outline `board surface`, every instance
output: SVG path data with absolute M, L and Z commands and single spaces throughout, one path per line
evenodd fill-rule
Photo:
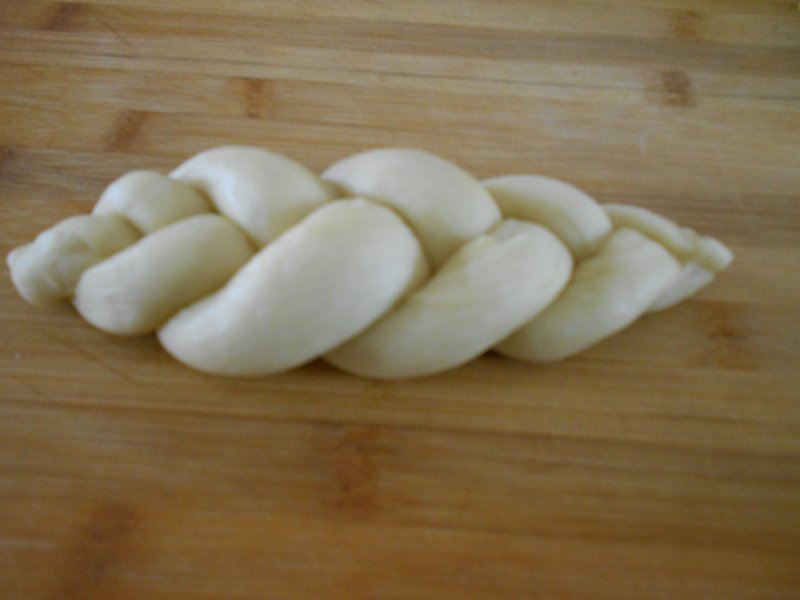
M 89 210 L 108 181 L 136 167 L 167 170 L 201 149 L 236 142 L 282 151 L 317 171 L 351 153 L 378 146 L 416 147 L 439 153 L 480 177 L 528 172 L 566 179 L 602 201 L 638 203 L 722 240 L 736 253 L 734 265 L 698 296 L 562 363 L 537 367 L 489 355 L 450 373 L 404 383 L 381 383 L 348 377 L 319 362 L 284 375 L 256 380 L 226 380 L 195 373 L 174 362 L 151 337 L 113 338 L 88 326 L 68 307 L 52 310 L 30 308 L 17 296 L 4 268 L 0 281 L 0 597 L 20 599 L 135 599 L 676 598 L 800 598 L 800 15 L 796 2 L 731 0 L 378 2 L 92 0 L 78 3 L 27 1 L 0 2 L 0 243 L 3 254 L 64 217 Z

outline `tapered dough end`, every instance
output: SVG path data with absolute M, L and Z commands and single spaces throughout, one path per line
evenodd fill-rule
M 693 262 L 683 265 L 679 275 L 656 299 L 647 310 L 648 313 L 658 312 L 676 305 L 695 294 L 700 290 L 710 284 L 715 279 L 715 273 L 704 268 Z
M 388 209 L 361 199 L 331 202 L 320 208 L 258 253 L 220 290 L 178 313 L 159 330 L 158 337 L 165 349 L 180 361 L 201 371 L 230 376 L 261 376 L 285 371 L 314 359 L 358 334 L 393 307 L 396 302 L 427 277 L 428 271 L 419 243 L 399 217 Z
M 642 207 L 622 204 L 607 204 L 603 206 L 616 227 L 624 227 L 635 229 L 660 243 L 684 263 L 693 262 L 705 270 L 714 273 L 726 269 L 733 260 L 733 253 L 717 239 L 707 236 L 702 236 L 692 229 L 680 226 L 670 219 Z
M 622 204 L 606 204 L 604 207 L 615 226 L 632 228 L 660 243 L 683 263 L 681 273 L 648 308 L 648 312 L 657 312 L 675 305 L 695 294 L 714 280 L 715 274 L 729 267 L 733 259 L 733 253 L 717 239 L 699 234 L 693 229 L 680 226 L 670 219 L 642 207 Z
M 338 368 L 361 376 L 380 379 L 401 379 L 433 374 L 459 366 L 483 353 L 531 318 L 554 299 L 569 279 L 572 267 L 571 255 L 561 242 L 545 228 L 509 219 L 492 231 L 469 242 L 447 261 L 431 280 L 363 334 L 326 355 L 326 360 Z
M 367 151 L 344 159 L 334 164 L 323 173 L 322 178 L 336 185 L 344 194 L 363 197 L 385 204 L 396 211 L 410 223 L 418 237 L 432 266 L 438 267 L 464 244 L 498 224 L 501 216 L 493 200 L 476 179 L 454 164 L 435 155 L 420 150 L 397 148 L 384 148 Z
M 29 303 L 42 306 L 56 304 L 70 298 L 81 275 L 86 269 L 134 243 L 141 235 L 124 219 L 111 215 L 79 215 L 64 220 L 39 234 L 34 241 L 11 251 L 6 258 L 12 280 L 18 292 Z
M 225 146 L 208 150 L 194 156 L 173 170 L 170 177 L 190 185 L 205 193 L 220 212 L 242 228 L 260 246 L 264 246 L 333 197 L 333 189 L 304 166 L 285 156 L 256 147 L 234 146 Z
M 578 266 L 570 283 L 556 301 L 526 325 L 496 347 L 501 354 L 523 360 L 546 362 L 560 360 L 583 350 L 628 326 L 646 311 L 666 288 L 678 277 L 681 269 L 680 263 L 662 246 L 634 230 L 623 228 L 615 231 L 595 256 L 586 260 Z

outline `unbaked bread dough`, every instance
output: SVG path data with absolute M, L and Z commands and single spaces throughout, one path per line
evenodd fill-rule
M 724 245 L 641 207 L 600 203 L 572 185 L 543 176 L 509 175 L 478 181 L 459 167 L 433 154 L 413 149 L 374 149 L 343 159 L 319 176 L 285 156 L 258 148 L 230 146 L 205 151 L 183 163 L 168 176 L 142 170 L 123 175 L 106 189 L 90 215 L 71 217 L 40 234 L 33 242 L 12 251 L 7 259 L 15 287 L 30 304 L 44 305 L 69 300 L 89 323 L 112 334 L 127 335 L 155 332 L 165 349 L 180 361 L 201 371 L 230 376 L 260 376 L 281 372 L 321 357 L 342 370 L 370 378 L 401 379 L 441 372 L 470 361 L 490 349 L 517 359 L 541 362 L 564 359 L 627 327 L 645 313 L 665 309 L 693 295 L 730 264 L 733 255 Z

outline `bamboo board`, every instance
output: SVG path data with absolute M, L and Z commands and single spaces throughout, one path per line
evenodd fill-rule
M 533 367 L 490 355 L 450 373 L 405 383 L 380 383 L 348 377 L 319 362 L 278 377 L 238 382 L 190 372 L 165 355 L 153 338 L 116 339 L 88 327 L 69 307 L 51 311 L 29 308 L 15 293 L 5 270 L 0 278 L 0 594 L 4 598 L 470 599 L 541 598 L 800 598 L 800 276 L 800 15 L 794 2 L 729 0 L 522 2 L 308 2 L 91 0 L 81 3 L 25 1 L 0 4 L 0 237 L 3 254 L 64 217 L 88 210 L 108 181 L 131 168 L 169 169 L 196 151 L 224 143 L 253 144 L 283 152 L 318 171 L 350 153 L 377 146 L 410 146 L 442 154 L 480 177 L 529 171 L 566 179 L 601 200 L 640 204 L 725 241 L 737 255 L 732 268 L 698 296 L 560 364 Z

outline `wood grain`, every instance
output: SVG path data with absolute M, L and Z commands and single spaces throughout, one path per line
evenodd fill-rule
M 198 150 L 224 143 L 256 144 L 284 152 L 317 170 L 353 152 L 382 145 L 420 147 L 442 154 L 480 176 L 529 171 L 567 179 L 603 201 L 634 202 L 725 240 L 737 256 L 732 268 L 695 298 L 560 364 L 526 366 L 491 355 L 450 373 L 399 384 L 350 378 L 319 362 L 278 377 L 236 382 L 191 372 L 174 362 L 151 337 L 115 339 L 87 326 L 68 306 L 49 311 L 30 308 L 17 296 L 4 270 L 0 301 L 0 597 L 17 599 L 336 598 L 609 598 L 800 598 L 800 119 L 800 13 L 795 2 L 731 0 L 372 2 L 91 0 L 84 2 L 8 2 L 0 4 L 0 237 L 4 253 L 65 216 L 88 210 L 109 181 L 131 168 L 168 169 Z

